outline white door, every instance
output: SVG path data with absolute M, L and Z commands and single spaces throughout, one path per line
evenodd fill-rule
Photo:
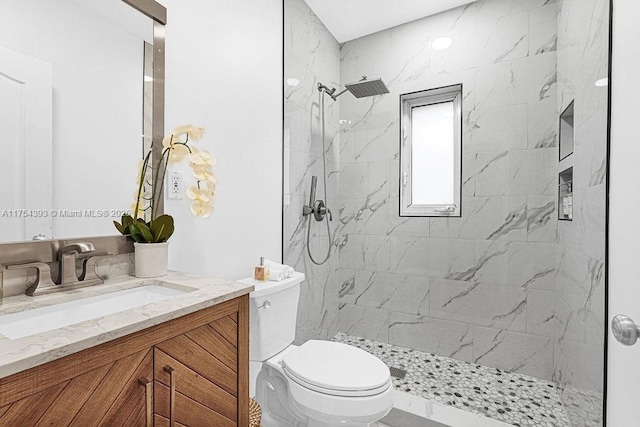
M 0 47 L 0 148 L 0 243 L 14 241 L 29 240 L 34 236 L 40 234 L 52 236 L 51 206 L 52 207 L 52 68 L 49 63 Z
M 613 23 L 612 101 L 611 108 L 612 118 L 610 172 L 609 303 L 609 322 L 616 314 L 627 314 L 640 325 L 640 127 L 640 27 L 640 3 L 636 0 L 615 0 L 614 4 Z M 607 419 L 609 427 L 640 427 L 640 341 L 632 346 L 624 346 L 615 340 L 609 327 Z

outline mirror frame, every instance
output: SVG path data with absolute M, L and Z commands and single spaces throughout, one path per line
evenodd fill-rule
M 110 255 L 133 253 L 133 242 L 130 238 L 120 235 L 110 235 L 107 236 L 79 237 L 47 240 L 43 241 L 29 241 L 6 243 L 0 243 L 0 303 L 3 296 L 2 288 L 4 267 L 13 264 L 18 264 L 35 261 L 49 263 L 57 262 L 57 249 L 63 245 L 78 242 L 89 242 L 94 244 L 97 251 Z M 161 4 L 154 0 L 120 0 L 153 20 L 153 73 L 152 134 L 152 158 L 162 158 L 162 141 L 164 133 L 165 65 L 165 27 L 167 20 L 167 9 Z M 161 215 L 164 211 L 164 190 L 161 188 L 158 206 L 158 211 Z M 154 171 L 153 179 L 159 171 Z

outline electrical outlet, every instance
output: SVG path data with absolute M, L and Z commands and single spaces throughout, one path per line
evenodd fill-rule
M 167 197 L 170 199 L 183 199 L 184 195 L 184 183 L 183 172 L 177 171 L 169 171 L 167 179 L 168 179 L 167 186 Z

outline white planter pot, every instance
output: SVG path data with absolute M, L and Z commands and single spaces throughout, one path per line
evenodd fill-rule
M 168 258 L 168 242 L 160 243 L 140 243 L 134 242 L 135 270 L 135 276 L 139 278 L 151 278 L 163 276 L 167 274 Z

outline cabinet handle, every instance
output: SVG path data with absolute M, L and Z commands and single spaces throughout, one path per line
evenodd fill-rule
M 145 414 L 146 419 L 145 424 L 146 427 L 152 427 L 153 423 L 152 418 L 153 418 L 152 409 L 153 409 L 152 402 L 152 382 L 143 377 L 138 379 L 138 383 L 144 387 L 145 387 L 145 408 L 146 416 Z
M 162 369 L 166 372 L 170 374 L 170 407 L 169 409 L 170 427 L 175 427 L 175 393 L 176 389 L 175 384 L 175 373 L 174 369 L 167 365 Z

